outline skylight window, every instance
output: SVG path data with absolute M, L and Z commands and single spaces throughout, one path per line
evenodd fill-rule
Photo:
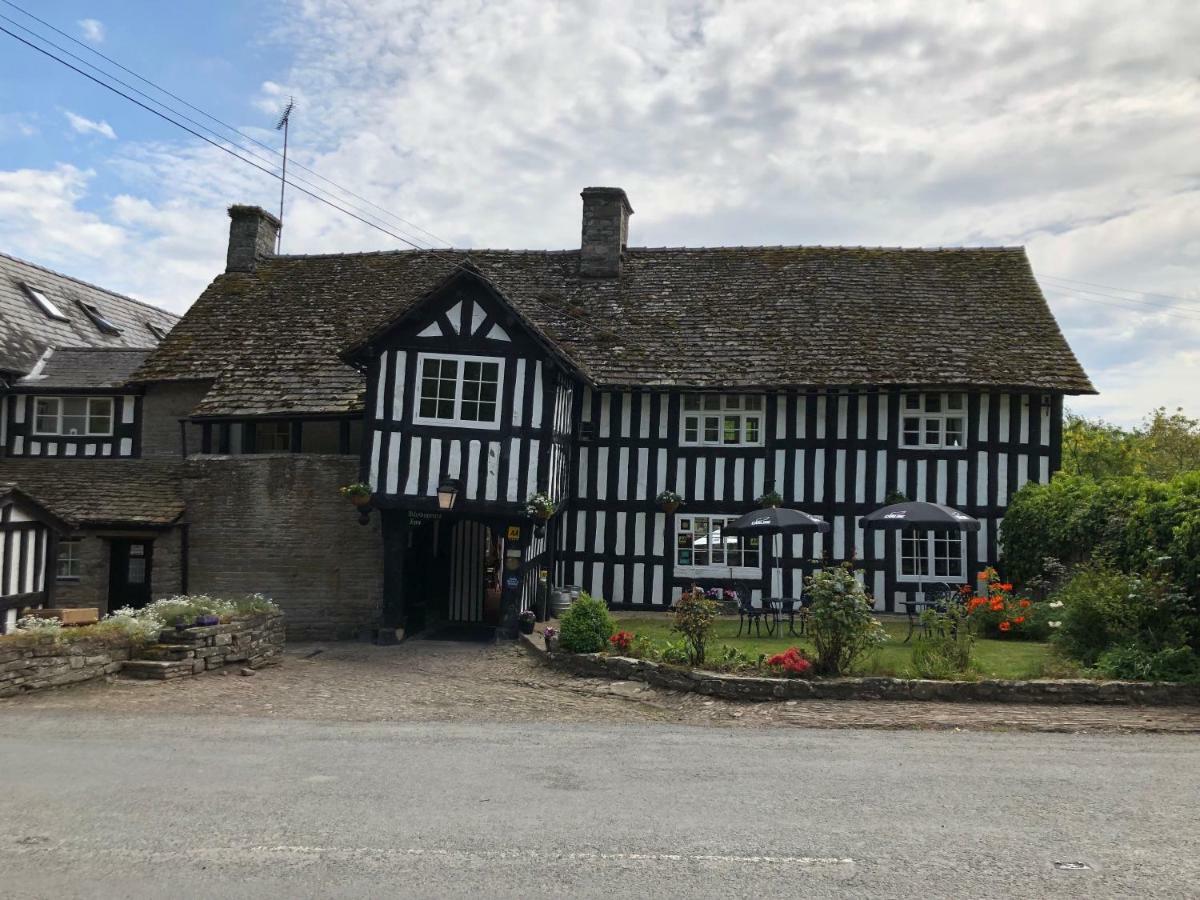
M 22 287 L 31 300 L 37 305 L 46 316 L 61 321 L 69 321 L 68 317 L 62 313 L 60 309 L 41 291 L 34 288 L 26 284 L 22 284 Z
M 122 331 L 104 317 L 97 306 L 82 301 L 78 301 L 80 306 L 100 331 L 103 333 L 111 335 L 120 335 Z
M 153 322 L 146 322 L 146 328 L 158 341 L 162 341 L 166 337 L 167 331 Z

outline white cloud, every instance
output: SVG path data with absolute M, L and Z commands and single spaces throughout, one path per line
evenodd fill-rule
M 1102 394 L 1073 404 L 1135 422 L 1149 409 L 1197 386 L 1192 351 L 1200 334 L 1187 312 L 1200 306 L 1200 180 L 1193 163 L 1200 84 L 1195 78 L 1194 49 L 1200 41 L 1200 8 L 1184 0 L 1165 0 L 1149 10 L 1137 0 L 951 4 L 852 1 L 839 4 L 781 4 L 772 0 L 610 0 L 548 5 L 544 1 L 292 0 L 279 16 L 273 41 L 293 54 L 292 64 L 263 83 L 254 102 L 258 139 L 278 141 L 270 126 L 289 95 L 298 97 L 291 131 L 293 158 L 460 246 L 571 247 L 578 241 L 579 189 L 590 183 L 626 187 L 636 210 L 630 239 L 636 244 L 1026 244 L 1037 274 L 1176 295 L 1189 302 L 1155 299 L 1167 312 L 1065 288 L 1069 283 L 1044 279 L 1052 308 Z M 222 208 L 232 202 L 277 203 L 277 184 L 209 147 L 122 145 L 111 163 L 123 180 L 115 197 L 88 197 L 86 206 L 133 241 L 119 277 L 159 300 L 194 296 L 221 266 L 226 234 Z M 291 252 L 393 248 L 397 242 L 291 191 L 284 244 Z
M 91 43 L 98 44 L 102 43 L 105 39 L 106 33 L 104 24 L 99 20 L 92 18 L 85 18 L 77 22 L 81 32 L 83 39 Z
M 95 173 L 67 165 L 61 165 L 49 170 L 26 169 L 0 172 L 0 245 L 6 252 L 59 266 L 69 273 L 83 276 L 82 271 L 106 259 L 125 244 L 125 235 L 122 229 L 104 220 L 102 216 L 78 207 Z
M 97 134 L 114 141 L 118 136 L 106 121 L 94 121 L 68 110 L 63 110 L 64 114 L 73 130 L 80 134 Z

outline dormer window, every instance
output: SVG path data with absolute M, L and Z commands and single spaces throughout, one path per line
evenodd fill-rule
M 428 354 L 420 354 L 418 364 L 420 379 L 417 389 L 417 412 L 413 422 L 428 425 L 451 425 L 480 428 L 498 428 L 500 411 L 499 396 L 504 364 L 503 360 L 489 357 Z
M 91 320 L 102 333 L 110 335 L 121 335 L 121 330 L 107 319 L 101 312 L 97 306 L 82 301 L 78 301 L 79 305 Z
M 35 435 L 56 436 L 111 436 L 113 432 L 113 400 L 109 397 L 38 397 L 36 400 L 34 430 Z
M 45 293 L 26 284 L 20 284 L 27 295 L 34 303 L 47 317 L 61 321 L 69 321 L 68 317 L 49 299 Z
M 156 340 L 161 342 L 166 336 L 167 333 L 165 329 L 152 322 L 146 322 L 146 328 Z

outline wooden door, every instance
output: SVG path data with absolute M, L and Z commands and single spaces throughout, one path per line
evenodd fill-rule
M 148 604 L 151 598 L 151 584 L 153 553 L 153 541 L 141 539 L 112 539 L 111 547 L 108 607 L 110 611 L 126 606 L 140 608 Z

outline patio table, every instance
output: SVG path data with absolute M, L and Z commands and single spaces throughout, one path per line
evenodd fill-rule
M 781 628 L 784 614 L 788 616 L 789 635 L 800 637 L 795 630 L 795 617 L 798 611 L 801 611 L 801 598 L 781 597 L 779 598 L 764 598 L 762 602 L 763 608 L 772 610 L 772 616 L 768 623 L 768 632 L 770 636 L 774 636 L 776 630 Z

